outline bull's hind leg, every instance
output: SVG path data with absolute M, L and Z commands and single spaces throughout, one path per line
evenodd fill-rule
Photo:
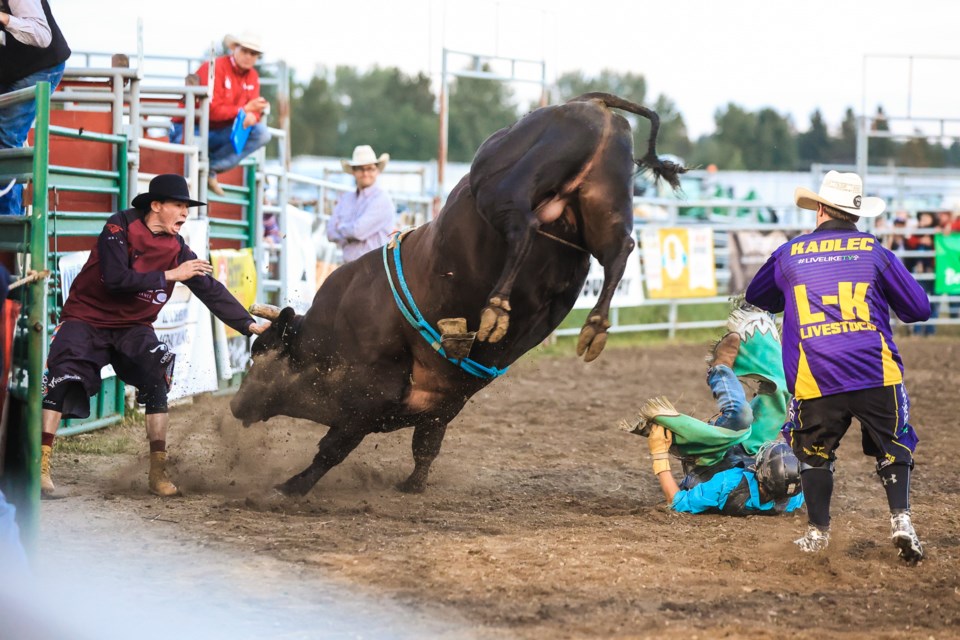
M 606 173 L 592 176 L 589 185 L 581 190 L 580 201 L 586 245 L 604 268 L 604 281 L 596 304 L 589 314 L 578 338 L 577 354 L 589 362 L 599 356 L 605 346 L 609 325 L 609 311 L 614 293 L 622 278 L 629 257 L 635 245 L 632 235 L 633 219 L 630 172 L 624 169 L 629 165 L 629 145 L 611 147 L 610 152 L 613 156 L 607 159 L 608 169 Z M 615 158 L 618 150 L 623 153 L 622 159 Z
M 398 484 L 397 488 L 401 491 L 409 493 L 420 493 L 424 491 L 430 467 L 439 453 L 447 425 L 443 422 L 434 422 L 427 424 L 421 424 L 415 427 L 412 442 L 412 448 L 415 467 L 410 476 L 404 481 Z
M 587 319 L 579 335 L 577 347 L 577 356 L 584 356 L 584 361 L 589 362 L 597 358 L 605 346 L 608 336 L 607 331 L 611 324 L 609 320 L 609 312 L 613 295 L 624 273 L 627 260 L 635 244 L 632 238 L 626 237 L 618 244 L 612 246 L 608 255 L 602 255 L 599 260 L 604 268 L 604 282 L 597 303 L 588 315 Z
M 358 431 L 348 428 L 331 428 L 318 444 L 318 452 L 311 463 L 307 468 L 276 487 L 282 494 L 290 496 L 302 496 L 309 492 L 325 473 L 343 461 L 360 443 L 367 434 L 367 431 Z

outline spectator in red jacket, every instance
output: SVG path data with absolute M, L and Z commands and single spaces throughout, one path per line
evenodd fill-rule
M 224 192 L 215 176 L 234 167 L 243 159 L 267 144 L 271 136 L 261 117 L 269 103 L 260 94 L 259 76 L 254 66 L 263 54 L 262 41 L 258 35 L 247 32 L 238 37 L 227 35 L 224 41 L 231 53 L 216 59 L 214 65 L 214 81 L 209 110 L 209 134 L 208 138 L 209 170 L 208 187 L 216 194 L 222 196 Z M 234 123 L 240 111 L 244 113 L 243 126 L 250 129 L 248 138 L 240 150 L 235 149 L 232 137 Z M 170 134 L 170 142 L 179 143 L 183 141 L 183 119 L 175 119 Z M 207 86 L 209 71 L 209 62 L 204 62 L 196 72 L 201 85 Z

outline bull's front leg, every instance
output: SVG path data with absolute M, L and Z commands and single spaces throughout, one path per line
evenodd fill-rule
M 431 465 L 439 453 L 444 436 L 447 424 L 439 421 L 426 424 L 422 424 L 415 427 L 412 442 L 412 448 L 415 467 L 410 476 L 404 481 L 398 484 L 397 488 L 401 491 L 409 493 L 423 493 Z
M 597 303 L 590 313 L 579 335 L 577 347 L 577 356 L 584 356 L 585 362 L 589 362 L 597 358 L 604 348 L 608 337 L 607 330 L 610 326 L 609 313 L 612 297 L 624 273 L 626 262 L 634 247 L 635 243 L 632 237 L 628 236 L 619 243 L 612 246 L 610 251 L 604 252 L 599 259 L 604 268 L 604 281 Z
M 349 427 L 331 428 L 318 444 L 318 452 L 309 466 L 283 483 L 274 487 L 286 496 L 302 496 L 309 492 L 325 473 L 343 461 L 360 443 L 367 434 L 367 431 L 358 431 Z
M 540 224 L 532 212 L 528 212 L 521 223 L 512 226 L 506 231 L 507 253 L 503 271 L 490 296 L 487 306 L 482 310 L 479 328 L 477 332 L 477 340 L 495 343 L 502 339 L 508 331 L 510 307 L 509 298 L 522 264 L 532 247 L 535 231 Z

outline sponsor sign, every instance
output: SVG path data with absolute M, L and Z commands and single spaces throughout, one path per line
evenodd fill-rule
M 153 325 L 158 337 L 176 357 L 172 383 L 168 397 L 171 401 L 218 388 L 215 363 L 210 361 L 209 354 L 213 347 L 213 332 L 209 320 L 210 314 L 206 307 L 184 284 L 177 282 L 169 299 Z M 208 244 L 208 224 L 206 220 L 188 219 L 179 233 L 200 259 L 206 258 L 206 248 Z
M 58 263 L 58 268 L 60 272 L 60 278 L 62 286 L 62 301 L 65 303 L 68 297 L 69 292 L 73 282 L 90 256 L 91 251 L 80 251 L 63 253 Z M 107 365 L 101 369 L 101 380 L 115 376 L 115 373 L 111 365 Z
M 244 307 L 248 307 L 256 301 L 257 277 L 252 248 L 238 250 L 228 249 L 211 251 L 211 261 L 213 268 L 213 275 L 233 294 Z M 249 339 L 243 335 L 214 318 L 214 330 L 216 342 L 217 363 L 220 378 L 229 379 L 234 375 L 245 370 L 249 359 Z
M 288 279 L 286 304 L 293 307 L 297 313 L 304 314 L 310 307 L 318 287 L 319 263 L 317 259 L 317 250 L 314 244 L 311 232 L 314 215 L 287 204 L 286 212 L 287 236 L 286 267 Z M 329 272 L 323 274 L 324 279 Z
M 647 292 L 650 298 L 664 299 L 698 297 L 711 297 L 717 294 L 712 229 L 703 227 L 681 228 L 664 228 L 650 227 L 642 229 L 641 236 L 644 259 L 644 270 L 646 274 Z
M 616 288 L 613 296 L 612 307 L 621 307 L 640 306 L 644 301 L 639 248 L 635 247 L 628 258 L 623 276 Z M 604 282 L 604 268 L 595 258 L 591 257 L 589 273 L 573 308 L 580 309 L 592 309 L 596 304 Z
M 960 234 L 935 234 L 934 239 L 935 259 L 934 263 L 935 269 L 935 294 L 960 294 Z

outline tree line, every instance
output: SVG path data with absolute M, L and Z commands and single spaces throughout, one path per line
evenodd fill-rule
M 649 102 L 645 78 L 640 74 L 605 70 L 592 77 L 576 70 L 559 76 L 552 99 L 558 103 L 590 91 L 608 92 L 655 109 L 662 120 L 657 150 L 682 157 L 688 166 L 714 166 L 723 170 L 807 170 L 812 163 L 849 164 L 855 163 L 857 121 L 852 108 L 846 109 L 839 130 L 830 131 L 820 110 L 812 112 L 808 129 L 800 132 L 790 116 L 767 107 L 752 112 L 732 102 L 714 112 L 714 132 L 692 140 L 678 105 L 664 94 Z M 438 137 L 437 97 L 426 74 L 407 74 L 394 67 L 376 67 L 366 70 L 340 65 L 331 70 L 321 68 L 307 83 L 291 80 L 291 150 L 294 155 L 349 156 L 356 144 L 371 144 L 378 152 L 387 151 L 396 159 L 427 161 L 437 157 Z M 483 79 L 458 77 L 449 84 L 449 114 L 448 156 L 451 161 L 470 162 L 478 146 L 493 132 L 510 124 L 537 104 L 518 107 L 511 85 Z M 888 138 L 870 138 L 870 163 L 917 167 L 960 167 L 960 140 L 948 146 L 920 137 L 903 142 Z M 636 148 L 644 148 L 650 127 L 647 120 L 628 115 L 634 130 Z M 871 120 L 876 130 L 889 130 L 881 106 Z

